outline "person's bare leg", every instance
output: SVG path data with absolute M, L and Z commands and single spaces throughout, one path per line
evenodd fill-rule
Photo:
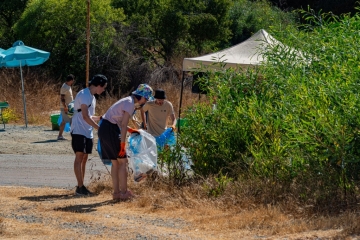
M 66 124 L 64 120 L 60 125 L 59 128 L 59 132 L 58 137 L 60 137 L 64 134 L 63 133 L 65 127 L 65 123 Z
M 82 181 L 84 184 L 84 178 L 86 169 L 86 165 L 88 158 L 88 154 L 84 154 L 83 157 L 81 164 Z
M 118 161 L 116 160 L 112 160 L 111 174 L 112 178 L 113 186 L 114 191 L 113 194 L 117 194 L 120 193 L 119 180 L 119 169 L 120 165 Z
M 83 181 L 82 166 L 82 162 L 84 157 L 84 153 L 80 152 L 76 152 L 75 156 L 74 167 L 74 172 L 77 180 L 78 186 L 78 187 L 82 187 L 83 185 Z
M 127 170 L 127 162 L 128 162 L 127 158 L 120 158 L 122 159 L 118 159 L 119 165 L 118 173 L 119 177 L 119 186 L 120 192 L 124 194 L 125 193 L 127 192 L 127 179 L 128 175 Z

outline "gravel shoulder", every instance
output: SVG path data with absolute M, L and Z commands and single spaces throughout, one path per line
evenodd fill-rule
M 27 127 L 20 125 L 14 125 L 6 124 L 5 129 L 0 129 L 0 154 L 4 154 L 37 155 L 73 155 L 73 152 L 71 148 L 71 137 L 69 133 L 64 133 L 64 137 L 69 140 L 57 141 L 58 131 L 53 131 L 50 126 L 33 126 L 29 125 Z

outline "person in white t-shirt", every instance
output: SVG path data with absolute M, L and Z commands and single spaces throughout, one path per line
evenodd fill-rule
M 59 131 L 57 140 L 67 140 L 63 137 L 63 133 L 65 126 L 66 123 L 70 123 L 71 119 L 68 115 L 68 105 L 72 100 L 73 102 L 73 96 L 71 87 L 75 81 L 75 79 L 74 75 L 70 74 L 69 76 L 68 74 L 66 81 L 62 86 L 60 90 L 60 99 L 61 97 L 60 105 L 60 112 L 62 119 L 62 121 L 59 127 Z
M 97 94 L 99 95 L 104 92 L 107 85 L 107 79 L 104 75 L 98 74 L 93 77 L 89 83 L 89 87 L 82 90 L 77 94 L 74 103 L 74 114 L 72 118 L 71 128 L 72 146 L 74 153 L 75 153 L 74 170 L 77 181 L 77 185 L 75 193 L 77 195 L 90 195 L 91 193 L 84 185 L 84 179 L 88 154 L 92 154 L 93 142 L 93 129 L 99 129 L 98 125 L 95 121 L 100 121 L 100 116 L 95 116 L 96 99 L 94 95 Z
M 126 134 L 128 132 L 130 133 L 139 132 L 135 129 L 128 127 L 128 124 L 135 109 L 141 105 L 152 99 L 153 90 L 148 84 L 140 84 L 136 90 L 132 92 L 132 95 L 121 99 L 112 105 L 102 117 L 102 121 L 99 128 L 98 133 L 101 149 L 101 157 L 104 163 L 109 159 L 111 159 L 112 166 L 111 171 L 114 193 L 113 191 L 113 200 L 126 200 L 131 198 L 134 196 L 131 191 L 127 189 L 127 164 L 128 162 L 125 148 Z
M 172 103 L 166 99 L 166 95 L 164 90 L 160 89 L 155 90 L 155 96 L 154 94 L 155 101 L 150 101 L 145 104 L 141 109 L 141 114 L 143 119 L 147 119 L 144 122 L 144 128 L 147 132 L 156 137 L 162 134 L 166 130 L 167 126 L 168 117 L 170 117 L 171 123 L 171 127 L 174 131 L 176 128 L 176 119 Z M 144 116 L 147 111 L 147 117 L 145 118 Z

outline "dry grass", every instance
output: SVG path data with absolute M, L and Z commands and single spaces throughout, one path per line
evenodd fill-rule
M 225 194 L 220 198 L 208 198 L 201 185 L 195 184 L 181 188 L 171 187 L 159 180 L 154 181 L 150 179 L 139 184 L 130 181 L 130 187 L 137 196 L 134 200 L 127 202 L 120 202 L 116 203 L 111 200 L 111 185 L 110 180 L 92 183 L 89 188 L 98 194 L 94 197 L 84 198 L 73 196 L 73 190 L 44 188 L 0 187 L 0 204 L 2 211 L 0 215 L 0 238 L 17 238 L 26 239 L 30 238 L 51 239 L 59 238 L 64 239 L 82 238 L 90 239 L 94 238 L 109 239 L 116 233 L 122 233 L 122 239 L 134 239 L 139 235 L 152 239 L 256 239 L 260 237 L 266 239 L 356 239 L 359 234 L 359 215 L 350 211 L 333 217 L 318 216 L 294 215 L 285 211 L 286 206 L 259 205 L 249 202 L 245 202 L 230 194 Z M 240 201 L 242 204 L 233 204 Z
M 59 92 L 63 81 L 54 79 L 50 79 L 45 76 L 39 76 L 31 71 L 31 68 L 23 68 L 23 74 L 26 104 L 26 108 L 28 124 L 50 126 L 50 112 L 59 112 Z M 12 120 L 12 123 L 24 124 L 24 111 L 21 82 L 19 69 L 15 68 L 15 69 L 4 69 L 0 71 L 1 86 L 0 91 L 0 101 L 8 101 L 10 106 L 17 118 L 17 120 Z M 154 90 L 158 88 L 164 89 L 169 100 L 174 106 L 175 115 L 177 116 L 179 112 L 180 92 L 181 85 L 179 81 L 178 83 L 160 83 L 152 86 Z M 198 101 L 206 101 L 206 96 L 201 96 L 200 100 L 198 94 L 191 93 L 191 85 L 187 82 L 184 88 L 182 107 L 184 109 L 189 106 Z M 96 114 L 100 115 L 104 114 L 109 107 L 119 99 L 109 95 L 106 95 L 106 97 L 102 97 L 97 101 Z M 79 89 L 80 91 L 78 84 L 73 87 L 74 96 Z M 130 93 L 126 93 L 121 97 L 124 97 Z

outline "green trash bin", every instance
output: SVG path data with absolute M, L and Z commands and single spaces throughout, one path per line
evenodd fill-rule
M 59 130 L 58 120 L 60 116 L 60 113 L 55 113 L 57 114 L 51 114 L 50 118 L 52 125 L 52 130 Z

